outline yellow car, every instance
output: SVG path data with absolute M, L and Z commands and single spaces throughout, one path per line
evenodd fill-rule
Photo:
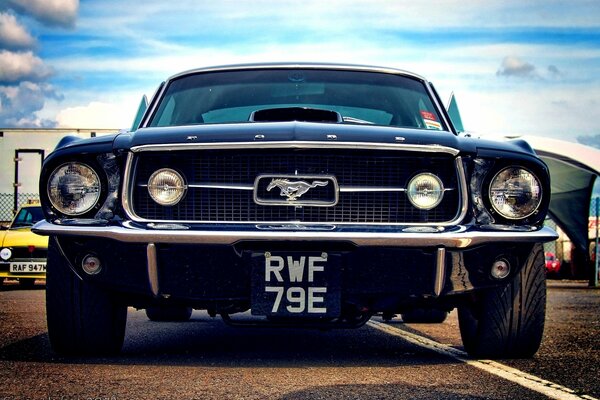
M 17 278 L 22 286 L 30 287 L 34 285 L 36 279 L 45 279 L 46 275 L 46 263 L 48 243 L 48 237 L 39 236 L 31 232 L 31 226 L 35 223 L 44 218 L 42 210 L 39 204 L 30 204 L 21 207 L 8 227 L 3 227 L 0 233 L 0 284 L 7 278 Z

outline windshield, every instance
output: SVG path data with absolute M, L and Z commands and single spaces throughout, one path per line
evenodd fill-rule
M 170 82 L 156 111 L 149 122 L 149 126 L 156 127 L 203 124 L 248 122 L 256 111 L 298 107 L 337 112 L 341 117 L 340 123 L 381 125 L 436 130 L 446 129 L 432 102 L 423 82 L 409 77 L 385 73 L 354 71 L 303 69 L 265 69 L 253 70 L 199 73 L 178 78 Z
M 45 218 L 44 217 L 41 207 L 37 206 L 35 207 L 23 207 L 16 216 L 11 224 L 11 228 L 28 227 Z

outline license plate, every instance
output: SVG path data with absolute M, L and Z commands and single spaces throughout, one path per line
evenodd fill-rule
M 292 316 L 309 317 L 338 317 L 341 311 L 340 301 L 341 291 L 340 287 L 341 275 L 339 255 L 330 255 L 326 253 L 276 252 L 266 252 L 253 255 L 252 276 L 252 302 L 251 307 L 253 315 L 292 317 Z
M 11 262 L 8 270 L 12 273 L 46 273 L 46 262 Z

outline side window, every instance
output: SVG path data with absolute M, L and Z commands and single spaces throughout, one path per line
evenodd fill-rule
M 173 114 L 175 107 L 175 101 L 173 96 L 171 96 L 162 110 L 159 111 L 160 118 L 155 126 L 169 126 L 174 124 L 172 120 Z

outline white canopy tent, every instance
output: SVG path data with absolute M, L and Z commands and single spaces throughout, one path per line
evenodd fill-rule
M 596 177 L 600 172 L 600 150 L 580 144 L 554 139 L 532 136 L 523 136 L 519 139 L 525 139 L 549 167 L 551 179 L 551 198 L 549 215 L 568 236 L 578 249 L 588 254 L 588 222 L 591 196 Z

